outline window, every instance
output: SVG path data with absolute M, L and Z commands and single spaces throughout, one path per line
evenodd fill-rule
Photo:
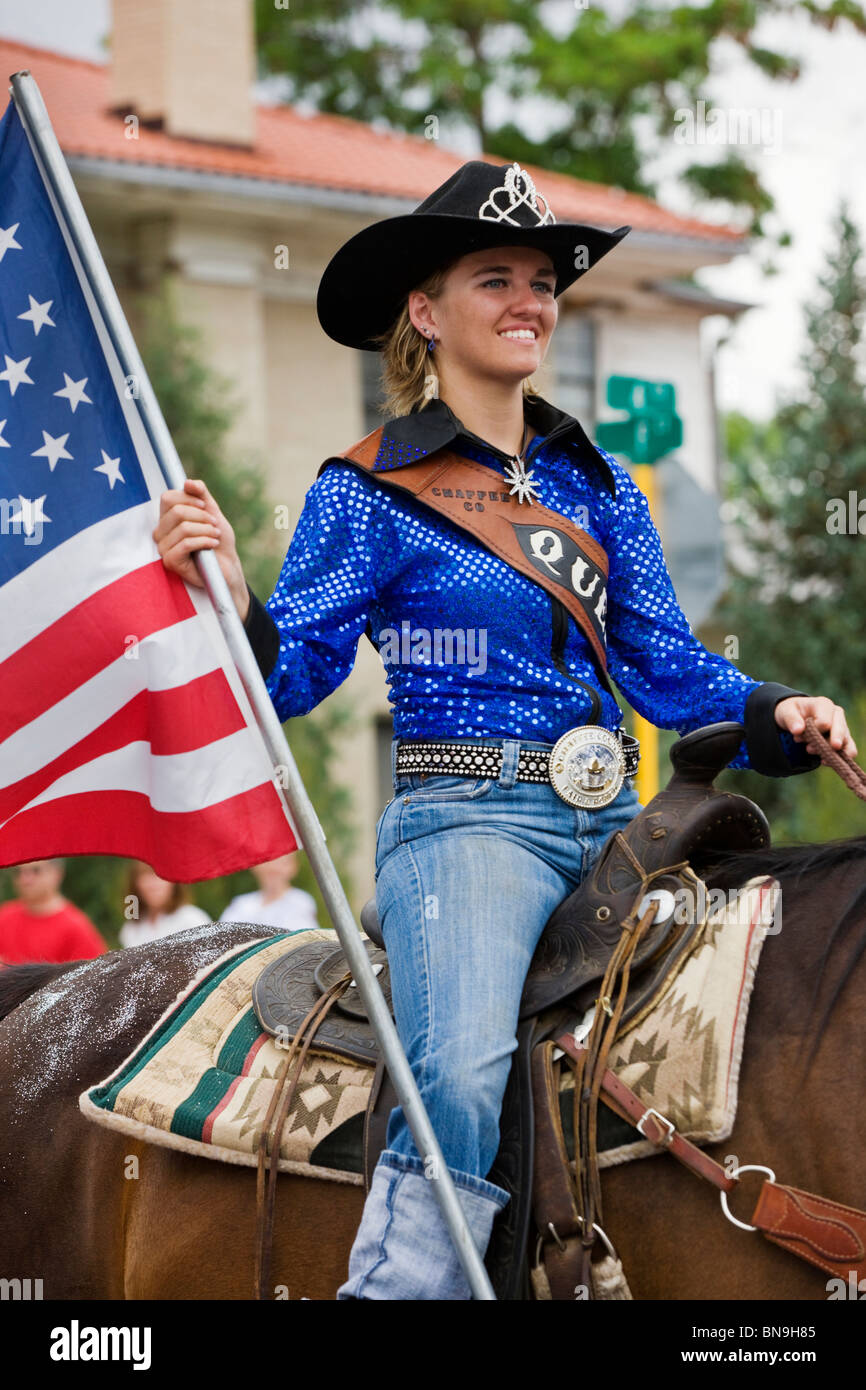
M 393 797 L 393 785 L 391 767 L 391 746 L 394 735 L 393 718 L 389 715 L 381 714 L 376 716 L 375 723 L 378 804 L 381 810 Z
M 365 434 L 370 432 L 382 424 L 384 419 L 379 410 L 382 399 L 380 379 L 382 358 L 378 352 L 359 351 L 362 389 L 362 403 L 364 423 L 363 428 Z
M 577 419 L 589 434 L 593 431 L 596 421 L 596 361 L 595 324 L 590 317 L 572 310 L 561 313 L 553 340 L 557 396 L 555 405 Z

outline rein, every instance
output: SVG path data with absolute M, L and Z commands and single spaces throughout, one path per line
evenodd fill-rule
M 860 799 L 866 801 L 866 773 L 849 754 L 833 749 L 822 733 L 818 729 L 812 715 L 805 718 L 805 729 L 808 736 L 819 746 L 821 762 L 831 767 L 842 779 L 852 792 Z
M 351 984 L 351 972 L 347 973 L 332 984 L 309 1011 L 301 1023 L 289 1047 L 279 1082 L 274 1091 L 259 1138 L 256 1195 L 257 1218 L 255 1252 L 254 1298 L 262 1301 L 271 1296 L 266 1291 L 270 1278 L 276 1193 L 279 1159 L 283 1130 L 296 1093 L 306 1055 L 318 1029 L 331 1008 Z
M 632 909 L 621 923 L 621 937 L 613 951 L 599 989 L 598 1003 L 590 1031 L 575 1068 L 574 1107 L 575 1153 L 581 1157 L 575 1168 L 580 1204 L 576 1227 L 569 1233 L 581 1248 L 581 1282 L 589 1285 L 591 1257 L 597 1227 L 602 1221 L 602 1201 L 597 1149 L 598 1106 L 609 1054 L 616 1037 L 627 996 L 632 962 L 637 948 L 657 915 L 658 905 L 653 899 L 641 914 L 640 908 L 654 879 L 689 867 L 685 861 L 673 866 L 665 865 L 647 875 L 627 842 L 619 835 L 621 847 L 641 877 Z

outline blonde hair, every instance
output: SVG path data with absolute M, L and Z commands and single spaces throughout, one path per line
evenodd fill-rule
M 380 345 L 382 359 L 381 378 L 383 397 L 380 412 L 385 419 L 407 415 L 422 408 L 427 403 L 426 382 L 429 375 L 436 372 L 434 357 L 428 350 L 428 342 L 410 320 L 407 298 L 395 321 L 387 331 L 370 340 Z M 435 299 L 441 295 L 449 270 L 462 257 L 457 257 L 438 269 L 414 288 Z M 523 395 L 537 397 L 540 393 L 530 378 L 523 380 Z

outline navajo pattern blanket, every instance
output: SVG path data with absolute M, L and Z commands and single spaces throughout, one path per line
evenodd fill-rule
M 779 882 L 759 875 L 714 903 L 714 894 L 706 893 L 706 919 L 697 944 L 664 984 L 644 1017 L 639 1015 L 620 1031 L 609 1056 L 609 1066 L 647 1104 L 669 1118 L 684 1136 L 700 1146 L 729 1138 L 735 1121 L 740 1067 L 749 1003 L 761 949 L 768 933 L 780 930 Z M 599 1112 L 599 1164 L 601 1168 L 664 1152 L 643 1139 L 633 1127 L 602 1106 Z M 562 1073 L 561 1096 L 563 1115 L 572 1109 L 574 1075 L 567 1066 Z
M 127 1059 L 107 1079 L 81 1094 L 78 1106 L 87 1118 L 146 1141 L 232 1163 L 255 1165 L 262 1125 L 286 1058 L 286 1050 L 260 1028 L 251 1004 L 252 984 L 262 969 L 304 942 L 333 935 L 318 929 L 285 933 L 232 950 L 199 973 Z M 279 1170 L 356 1184 L 364 1182 L 361 1173 L 310 1165 L 310 1157 L 322 1139 L 353 1117 L 365 1113 L 373 1075 L 372 1069 L 323 1052 L 309 1052 L 305 1060 L 292 1110 L 283 1131 Z
M 254 979 L 270 962 L 306 942 L 332 934 L 316 929 L 282 934 L 233 949 L 197 975 L 127 1059 L 108 1078 L 80 1095 L 79 1108 L 87 1118 L 149 1142 L 236 1164 L 255 1165 L 261 1129 L 285 1059 L 285 1050 L 259 1027 L 250 1001 Z M 666 983 L 649 1013 L 625 1028 L 612 1049 L 610 1065 L 645 1101 L 667 1116 L 695 1143 L 708 1143 L 729 1137 L 735 1117 L 738 1079 L 749 1000 L 761 946 L 774 921 L 779 884 L 759 876 L 708 915 L 697 947 Z M 308 1052 L 280 1148 L 279 1170 L 361 1185 L 361 1129 L 373 1081 L 374 1069 L 323 1051 Z M 605 1166 L 660 1152 L 602 1106 L 600 1110 L 600 1164 Z M 570 1127 L 573 1073 L 563 1066 L 561 1099 L 566 1130 Z

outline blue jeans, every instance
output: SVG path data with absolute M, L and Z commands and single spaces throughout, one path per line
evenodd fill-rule
M 395 794 L 377 823 L 376 902 L 388 954 L 396 1026 L 479 1250 L 484 1253 L 496 1212 L 509 1200 L 506 1191 L 485 1180 L 499 1146 L 499 1118 L 516 1036 L 521 990 L 540 934 L 555 908 L 580 884 L 611 834 L 622 828 L 642 809 L 629 779 L 613 802 L 598 811 L 570 807 L 548 785 L 515 781 L 518 751 L 527 741 L 489 739 L 503 745 L 503 767 L 498 779 L 433 774 L 394 778 Z M 469 1290 L 439 1212 L 428 1172 L 399 1107 L 390 1113 L 387 1135 L 350 1260 L 350 1275 L 337 1297 L 392 1299 L 469 1298 Z M 536 742 L 529 746 L 550 750 L 552 743 Z

